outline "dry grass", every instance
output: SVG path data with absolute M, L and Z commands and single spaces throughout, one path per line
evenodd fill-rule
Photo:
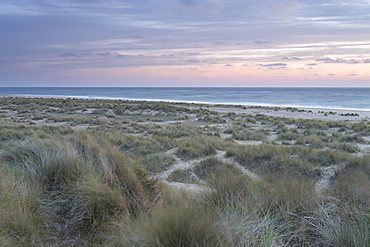
M 87 241 L 98 241 L 107 225 L 118 219 L 133 217 L 142 212 L 148 212 L 153 208 L 159 195 L 159 191 L 156 187 L 155 182 L 149 179 L 142 168 L 134 161 L 126 157 L 104 140 L 97 141 L 85 133 L 81 132 L 63 142 L 35 140 L 17 144 L 7 150 L 3 156 L 6 163 L 4 167 L 19 179 L 12 188 L 6 187 L 1 195 L 8 195 L 16 193 L 5 189 L 21 190 L 20 195 L 25 196 L 30 200 L 26 200 L 21 197 L 15 197 L 18 201 L 5 203 L 6 207 L 1 215 L 8 215 L 2 222 L 4 231 L 10 232 L 15 222 L 13 215 L 26 218 L 31 217 L 30 221 L 33 225 L 30 230 L 39 234 L 45 228 L 44 241 L 49 242 L 63 243 L 67 239 L 76 239 L 76 242 Z M 28 243 L 34 242 L 31 234 L 24 234 Z M 18 238 L 18 234 L 14 231 L 8 235 L 15 239 Z M 21 204 L 17 207 L 10 207 L 15 203 Z M 26 232 L 27 223 L 21 230 Z M 54 241 L 54 236 L 60 238 Z M 19 213 L 14 209 L 20 208 Z M 39 218 L 38 222 L 32 218 Z M 22 212 L 25 216 L 19 216 Z
M 370 246 L 370 240 L 370 154 L 360 153 L 357 145 L 368 145 L 369 122 L 358 123 L 335 121 L 317 121 L 271 117 L 261 114 L 222 114 L 192 105 L 95 100 L 31 99 L 9 99 L 0 99 L 1 116 L 0 127 L 0 246 L 215 246 Z M 150 178 L 145 169 L 152 175 L 166 170 L 181 159 L 196 165 L 190 170 L 178 170 L 172 173 L 174 181 L 194 183 L 202 179 L 205 189 L 196 193 L 177 189 Z M 269 140 L 274 144 L 250 145 L 237 145 L 233 139 L 254 140 Z M 139 119 L 186 120 L 182 124 L 133 122 Z M 258 174 L 260 179 L 254 179 L 243 174 L 233 162 Z M 339 167 L 334 176 L 326 176 L 325 169 L 332 166 Z M 315 188 L 321 179 L 327 179 L 326 185 L 319 194 Z M 215 157 L 221 150 L 226 151 L 226 157 Z M 86 124 L 87 131 L 75 130 Z M 220 133 L 234 134 L 222 139 Z M 296 145 L 280 145 L 278 140 Z M 68 126 L 54 126 L 60 122 Z M 175 152 L 166 152 L 176 148 Z

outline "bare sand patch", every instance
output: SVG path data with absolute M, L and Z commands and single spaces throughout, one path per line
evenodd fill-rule
M 254 180 L 261 180 L 261 177 L 254 173 L 237 163 L 232 160 L 234 159 L 226 158 L 225 159 L 226 152 L 224 151 L 218 151 L 216 156 L 225 162 L 231 163 L 235 165 L 241 172 L 245 174 L 249 177 Z
M 262 141 L 247 141 L 239 140 L 235 140 L 235 142 L 241 145 L 260 145 L 264 142 Z
M 334 176 L 336 171 L 340 169 L 340 165 L 333 165 L 326 167 L 322 168 L 322 172 L 323 172 L 322 178 L 318 181 L 317 181 L 315 185 L 315 189 L 318 194 L 322 194 L 323 191 L 328 187 L 329 187 L 330 181 L 330 179 Z
M 337 109 L 323 108 L 308 108 L 298 107 L 296 108 L 303 111 L 290 111 L 289 108 L 279 108 L 278 110 L 274 110 L 271 108 L 252 108 L 246 107 L 246 110 L 239 107 L 227 107 L 213 106 L 211 109 L 218 112 L 226 113 L 233 112 L 237 114 L 252 114 L 250 115 L 262 114 L 268 116 L 289 118 L 302 119 L 330 120 L 345 120 L 360 121 L 363 119 L 370 118 L 370 111 L 368 110 Z M 330 112 L 336 113 L 334 115 L 328 113 Z M 318 113 L 323 112 L 325 113 Z

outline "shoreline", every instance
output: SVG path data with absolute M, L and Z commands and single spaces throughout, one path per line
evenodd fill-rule
M 362 109 L 319 107 L 288 106 L 272 105 L 251 105 L 247 104 L 243 105 L 239 104 L 221 103 L 192 102 L 180 101 L 137 99 L 111 98 L 100 97 L 68 96 L 25 95 L 24 95 L 0 95 L 0 98 L 15 98 L 46 99 L 55 99 L 90 100 L 106 100 L 134 102 L 168 103 L 181 104 L 187 105 L 192 108 L 207 107 L 212 107 L 212 110 L 222 113 L 227 113 L 232 112 L 238 114 L 263 114 L 269 116 L 287 118 L 304 119 L 321 120 L 336 121 L 344 120 L 355 121 L 370 120 L 370 109 Z

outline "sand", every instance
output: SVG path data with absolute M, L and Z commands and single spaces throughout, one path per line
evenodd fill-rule
M 297 119 L 305 119 L 328 120 L 353 120 L 360 121 L 364 119 L 370 119 L 370 110 L 335 109 L 327 108 L 309 108 L 299 107 L 295 108 L 303 111 L 299 112 L 300 111 L 290 111 L 289 108 L 279 108 L 278 110 L 274 110 L 273 107 L 269 108 L 268 107 L 258 108 L 249 108 L 248 106 L 244 109 L 237 107 L 211 107 L 212 110 L 225 113 L 232 112 L 239 114 L 261 114 L 269 116 L 278 117 L 292 118 Z M 357 116 L 349 115 L 345 115 L 347 114 L 353 114 Z M 345 114 L 344 117 L 340 114 Z M 335 113 L 334 115 L 329 112 Z

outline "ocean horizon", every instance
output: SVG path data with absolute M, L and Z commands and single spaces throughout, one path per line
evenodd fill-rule
M 370 88 L 330 88 L 326 87 L 322 88 L 312 87 L 245 87 L 0 87 L 0 95 L 9 96 L 56 97 L 82 98 L 93 99 L 110 99 L 156 101 L 176 102 L 235 105 L 256 106 L 297 107 L 312 108 L 343 109 L 354 110 L 370 110 Z

